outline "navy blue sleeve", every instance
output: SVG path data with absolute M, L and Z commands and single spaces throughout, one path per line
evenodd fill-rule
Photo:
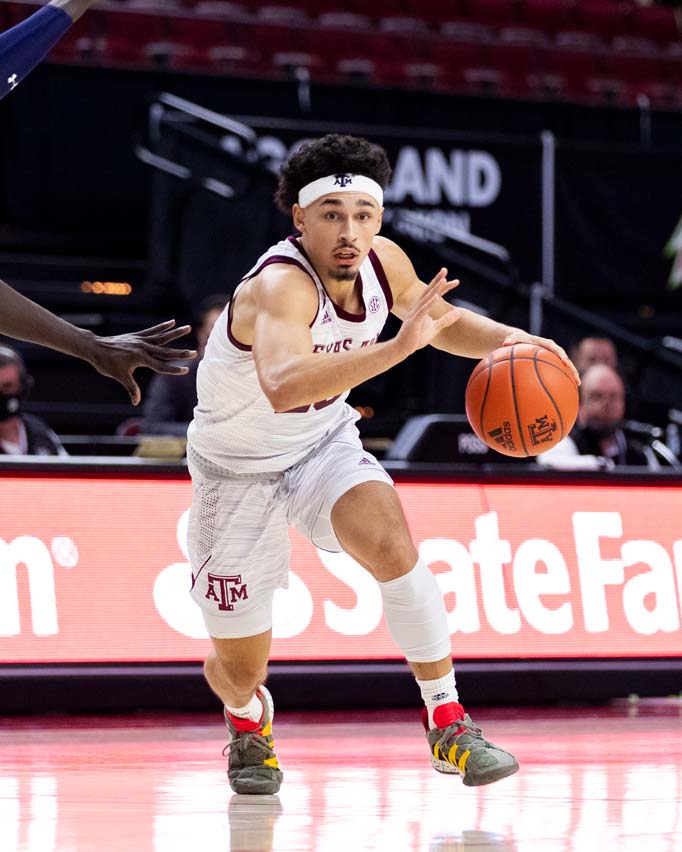
M 35 68 L 70 27 L 73 22 L 70 16 L 61 9 L 49 5 L 42 8 L 27 19 L 0 35 L 0 100 L 10 92 Z

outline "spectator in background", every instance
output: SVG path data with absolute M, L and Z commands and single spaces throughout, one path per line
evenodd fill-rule
M 0 345 L 0 454 L 15 455 L 68 455 L 55 433 L 38 417 L 23 412 L 22 408 L 34 383 L 19 353 L 7 345 Z
M 613 341 L 604 337 L 585 337 L 578 341 L 571 349 L 571 358 L 581 376 L 590 367 L 596 364 L 605 364 L 613 370 L 618 370 L 618 355 Z
M 185 437 L 189 423 L 193 417 L 193 411 L 197 402 L 196 379 L 197 370 L 212 328 L 229 300 L 229 296 L 219 293 L 206 297 L 199 305 L 196 322 L 197 350 L 197 358 L 190 364 L 188 373 L 181 376 L 158 375 L 153 378 L 148 387 L 144 405 L 144 416 L 141 426 L 143 434 Z
M 537 457 L 538 464 L 559 469 L 609 469 L 622 465 L 645 466 L 653 470 L 660 469 L 660 464 L 652 447 L 626 434 L 623 428 L 625 412 L 625 389 L 621 377 L 611 366 L 601 363 L 588 367 L 583 374 L 580 389 L 580 402 L 577 422 L 570 434 L 554 447 Z

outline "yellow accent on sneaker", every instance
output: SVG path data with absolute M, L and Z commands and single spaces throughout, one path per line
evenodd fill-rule
M 457 765 L 460 771 L 464 775 L 466 764 L 471 752 L 467 749 L 462 755 L 457 763 Z
M 458 748 L 458 746 L 455 742 L 449 750 L 447 756 L 447 761 L 455 766 L 456 760 L 456 755 Z
M 278 768 L 279 766 L 278 760 L 276 756 L 275 757 L 269 758 L 264 760 L 263 762 L 264 764 L 274 768 Z

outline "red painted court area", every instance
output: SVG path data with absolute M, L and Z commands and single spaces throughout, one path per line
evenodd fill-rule
M 279 796 L 237 797 L 228 789 L 221 752 L 226 740 L 218 715 L 147 716 L 5 719 L 0 722 L 0 848 L 6 852 L 224 852 L 381 850 L 385 852 L 423 852 L 473 850 L 553 852 L 682 852 L 682 701 L 672 699 L 629 704 L 623 701 L 601 709 L 471 710 L 487 736 L 519 756 L 520 773 L 486 788 L 465 788 L 457 778 L 438 775 L 430 767 L 417 713 L 279 714 L 275 721 L 276 747 L 286 774 Z

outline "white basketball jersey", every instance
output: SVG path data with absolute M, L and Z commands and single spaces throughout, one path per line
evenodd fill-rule
M 324 437 L 346 423 L 355 422 L 360 415 L 345 402 L 349 392 L 284 413 L 275 413 L 260 386 L 251 349 L 234 338 L 231 328 L 231 303 L 217 321 L 210 335 L 197 377 L 198 401 L 188 432 L 188 457 L 197 462 L 206 461 L 228 473 L 241 474 L 275 473 L 284 471 L 308 455 Z M 318 310 L 311 327 L 314 353 L 338 353 L 374 344 L 383 328 L 392 304 L 391 292 L 382 265 L 373 250 L 360 266 L 355 285 L 361 297 L 363 309 L 360 314 L 349 314 L 331 300 L 299 241 L 293 236 L 268 249 L 244 278 L 234 293 L 267 266 L 273 264 L 296 265 L 311 277 L 318 291 Z

